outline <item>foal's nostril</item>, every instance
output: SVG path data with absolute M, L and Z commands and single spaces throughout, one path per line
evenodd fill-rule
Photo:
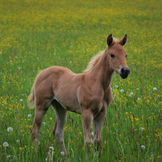
M 123 75 L 127 74 L 127 76 L 130 72 L 130 70 L 128 69 L 122 68 L 121 71 L 122 76 Z
M 130 70 L 125 68 L 121 68 L 120 73 L 119 72 L 120 76 L 124 79 L 127 78 L 128 74 L 129 76 Z
M 121 72 L 123 75 L 126 73 L 126 69 L 124 68 L 123 69 L 122 67 Z

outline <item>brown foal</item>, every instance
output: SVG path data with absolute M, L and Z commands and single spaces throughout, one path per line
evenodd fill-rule
M 106 50 L 101 52 L 92 58 L 87 68 L 84 72 L 80 74 L 76 74 L 67 68 L 63 67 L 55 66 L 50 67 L 40 72 L 37 76 L 31 90 L 31 93 L 28 99 L 28 103 L 30 108 L 35 107 L 35 116 L 33 125 L 31 131 L 32 136 L 31 136 L 33 143 L 35 140 L 35 145 L 39 144 L 38 143 L 39 137 L 39 130 L 41 126 L 43 118 L 48 109 L 49 106 L 52 105 L 56 113 L 56 120 L 54 128 L 53 133 L 60 148 L 67 156 L 67 153 L 64 142 L 64 134 L 63 130 L 66 120 L 67 115 L 67 111 L 71 111 L 82 115 L 83 128 L 85 145 L 88 146 L 91 144 L 91 135 L 90 131 L 92 122 L 93 122 L 94 136 L 94 143 L 96 143 L 98 149 L 101 145 L 101 130 L 106 116 L 106 112 L 107 108 L 113 99 L 112 93 L 110 85 L 114 71 L 122 77 L 123 79 L 127 77 L 130 71 L 126 63 L 125 58 L 128 56 L 123 48 L 127 40 L 127 35 L 123 36 L 125 37 L 119 41 L 113 38 L 111 33 L 107 39 L 107 46 Z

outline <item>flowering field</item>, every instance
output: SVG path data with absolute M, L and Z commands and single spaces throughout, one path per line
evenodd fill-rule
M 1 0 L 0 5 L 0 110 L 0 158 L 3 162 L 10 161 L 108 161 L 112 162 L 117 161 L 123 162 L 162 161 L 162 50 L 161 46 L 162 40 L 162 0 L 136 0 L 132 1 L 120 0 L 77 0 L 54 0 Z M 91 145 L 91 152 L 88 157 L 84 145 L 84 137 L 82 129 L 82 121 L 81 116 L 69 112 L 67 118 L 67 122 L 64 129 L 65 144 L 70 157 L 61 156 L 65 153 L 60 151 L 52 132 L 56 116 L 51 106 L 44 118 L 42 126 L 38 153 L 34 153 L 34 148 L 30 138 L 30 131 L 34 117 L 34 109 L 29 109 L 27 103 L 27 99 L 38 71 L 54 65 L 64 66 L 70 68 L 73 72 L 80 73 L 85 69 L 91 57 L 106 48 L 106 41 L 107 37 L 111 32 L 114 37 L 122 38 L 127 33 L 128 37 L 128 41 L 125 47 L 124 47 L 128 54 L 127 63 L 131 71 L 130 76 L 124 81 L 115 73 L 112 82 L 112 88 L 114 99 L 111 105 L 108 107 L 106 120 L 103 127 L 102 134 L 102 149 L 98 153 Z

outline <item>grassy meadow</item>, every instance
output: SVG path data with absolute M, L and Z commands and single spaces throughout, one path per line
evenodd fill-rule
M 162 45 L 162 0 L 136 0 L 132 1 L 120 0 L 46 0 L 1 0 L 0 3 L 0 140 L 0 158 L 2 162 L 15 161 L 27 162 L 38 161 L 54 161 L 59 162 L 63 161 L 70 162 L 74 161 L 83 162 L 147 162 L 162 162 Z M 131 72 L 128 78 L 124 80 L 118 75 L 114 74 L 112 82 L 112 88 L 114 99 L 111 105 L 108 107 L 106 119 L 102 131 L 102 148 L 100 152 L 96 151 L 91 145 L 91 152 L 88 156 L 84 147 L 84 137 L 82 127 L 82 119 L 80 115 L 68 112 L 66 124 L 64 130 L 65 144 L 70 157 L 64 157 L 57 144 L 52 134 L 56 116 L 51 106 L 44 118 L 41 129 L 40 142 L 37 154 L 34 152 L 34 148 L 30 138 L 30 131 L 34 117 L 34 109 L 28 109 L 27 99 L 36 76 L 39 71 L 54 65 L 69 67 L 74 73 L 81 73 L 86 67 L 91 57 L 106 48 L 106 41 L 107 37 L 111 32 L 114 37 L 121 39 L 126 33 L 128 36 L 128 42 L 124 48 L 128 53 L 127 62 Z

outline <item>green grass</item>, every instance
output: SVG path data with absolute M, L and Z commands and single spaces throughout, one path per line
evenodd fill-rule
M 49 147 L 53 145 L 54 151 L 50 153 L 50 158 L 54 161 L 95 161 L 112 162 L 117 161 L 126 162 L 162 161 L 162 90 L 162 57 L 161 53 L 162 29 L 162 1 L 158 0 L 142 1 L 137 0 L 131 1 L 122 0 L 80 1 L 50 0 L 46 1 L 40 0 L 1 0 L 0 5 L 0 110 L 0 158 L 3 161 L 44 161 L 48 157 Z M 127 63 L 131 71 L 128 79 L 123 80 L 116 74 L 113 75 L 112 86 L 114 100 L 107 110 L 107 116 L 102 131 L 102 148 L 101 152 L 94 151 L 94 147 L 88 157 L 84 147 L 84 138 L 82 128 L 81 116 L 69 112 L 68 115 L 64 133 L 66 147 L 69 154 L 69 158 L 64 158 L 61 154 L 58 146 L 52 134 L 55 118 L 54 110 L 50 107 L 44 118 L 44 123 L 41 128 L 40 145 L 36 155 L 30 139 L 30 129 L 32 125 L 34 117 L 34 110 L 28 109 L 27 100 L 31 88 L 38 71 L 54 65 L 69 67 L 73 72 L 80 73 L 85 69 L 91 57 L 106 48 L 106 42 L 107 36 L 112 32 L 114 37 L 122 38 L 127 32 L 128 36 L 128 41 L 125 47 L 124 47 L 128 54 Z M 13 127 L 12 133 L 7 131 L 7 127 Z M 8 142 L 9 146 L 7 148 L 3 147 L 4 142 Z

